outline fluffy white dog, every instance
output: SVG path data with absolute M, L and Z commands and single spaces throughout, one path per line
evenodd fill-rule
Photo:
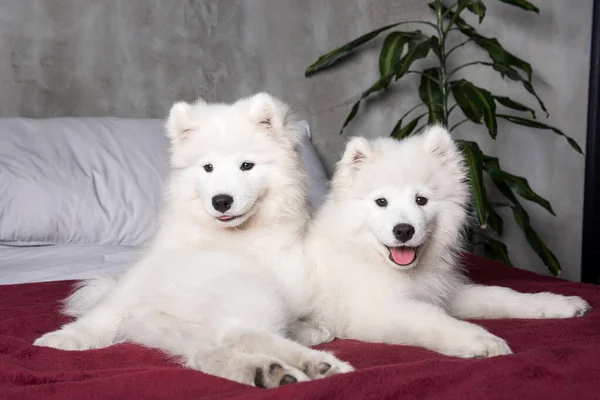
M 477 325 L 460 320 L 471 318 L 567 318 L 584 315 L 590 306 L 579 297 L 568 297 L 547 293 L 523 294 L 507 288 L 472 284 L 465 278 L 458 267 L 457 258 L 468 213 L 469 187 L 463 158 L 448 132 L 440 126 L 430 126 L 422 133 L 399 142 L 391 139 L 378 139 L 370 142 L 361 137 L 350 140 L 335 173 L 332 190 L 328 199 L 309 228 L 306 251 L 315 263 L 318 292 L 317 308 L 323 325 L 330 328 L 337 337 L 368 341 L 421 346 L 448 355 L 462 357 L 487 357 L 512 353 L 506 342 Z
M 324 352 L 310 349 L 284 337 L 292 330 L 309 345 L 330 339 L 327 332 L 321 331 L 307 320 L 311 292 L 308 278 L 309 268 L 304 257 L 302 235 L 308 221 L 306 183 L 298 147 L 302 128 L 285 104 L 266 94 L 262 93 L 232 104 L 178 103 L 171 108 L 166 130 L 172 142 L 172 172 L 160 229 L 154 244 L 144 257 L 117 281 L 102 279 L 87 283 L 67 301 L 66 313 L 80 318 L 36 340 L 35 345 L 67 350 L 81 350 L 105 347 L 120 341 L 130 341 L 161 349 L 182 359 L 189 367 L 239 382 L 268 388 L 352 370 L 351 366 Z

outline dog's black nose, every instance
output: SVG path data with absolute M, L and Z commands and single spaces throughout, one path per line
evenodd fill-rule
M 393 229 L 393 233 L 396 239 L 403 243 L 407 242 L 409 240 L 414 236 L 415 230 L 413 226 L 409 224 L 403 223 L 396 225 Z
M 212 198 L 212 204 L 215 210 L 219 211 L 219 212 L 223 213 L 230 209 L 234 201 L 234 200 L 230 195 L 224 194 L 220 194 L 215 196 Z

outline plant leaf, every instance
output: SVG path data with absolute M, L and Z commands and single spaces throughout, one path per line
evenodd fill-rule
M 456 25 L 463 34 L 470 38 L 483 49 L 488 53 L 494 64 L 500 65 L 504 67 L 513 68 L 517 68 L 526 73 L 528 82 L 532 80 L 532 68 L 530 64 L 507 51 L 501 46 L 497 39 L 493 38 L 488 38 L 478 33 L 475 28 L 468 24 L 454 12 L 445 7 L 442 8 L 448 19 L 454 20 Z M 435 9 L 435 7 L 430 2 L 429 7 Z
M 486 168 L 486 172 L 495 180 L 501 180 L 507 183 L 511 188 L 515 192 L 524 199 L 537 203 L 553 215 L 556 215 L 553 210 L 549 201 L 545 199 L 532 190 L 526 178 L 513 175 L 505 171 L 493 168 Z
M 499 177 L 509 184 L 509 185 L 518 195 L 527 200 L 534 202 L 538 204 L 544 208 L 553 215 L 556 215 L 552 208 L 550 202 L 541 196 L 536 193 L 530 186 L 526 178 L 513 175 L 505 171 L 499 171 L 500 175 Z
M 466 91 L 460 90 L 460 85 L 451 85 L 451 89 L 453 93 L 454 98 L 457 104 L 461 109 L 467 118 L 476 123 L 481 123 L 482 111 L 480 107 L 475 103 L 469 100 L 469 96 L 467 95 Z
M 542 260 L 547 267 L 554 275 L 558 275 L 561 269 L 558 261 L 554 255 L 547 247 L 530 225 L 530 221 L 529 216 L 520 203 L 512 191 L 509 185 L 504 180 L 498 179 L 497 175 L 489 173 L 490 169 L 500 170 L 498 159 L 494 157 L 484 156 L 484 166 L 498 190 L 514 205 L 511 207 L 513 214 L 515 220 L 526 236 L 527 241 L 530 246 Z
M 508 52 L 500 46 L 499 42 L 495 39 L 490 39 L 478 34 L 476 30 L 453 12 L 444 7 L 444 11 L 446 12 L 447 18 L 453 18 L 460 31 L 475 42 L 487 52 L 493 62 L 489 63 L 482 62 L 479 64 L 491 66 L 500 73 L 502 77 L 506 76 L 512 80 L 516 81 L 520 81 L 528 92 L 535 97 L 547 117 L 549 114 L 543 102 L 536 92 L 531 82 L 532 76 L 532 70 L 531 65 Z M 527 78 L 523 78 L 522 75 L 514 68 L 519 68 L 527 74 Z M 428 7 L 435 9 L 431 2 Z M 515 0 L 515 2 L 521 2 L 520 0 Z
M 384 89 L 389 85 L 389 82 L 393 76 L 393 72 L 391 74 L 381 77 L 369 88 L 362 93 L 359 99 L 353 106 L 350 112 L 346 118 L 344 122 L 340 131 L 340 134 L 342 134 L 344 129 L 354 118 L 357 114 L 360 104 L 363 99 L 367 97 L 371 94 Z
M 507 66 L 491 63 L 493 64 L 486 64 L 492 66 L 493 69 L 500 73 L 503 78 L 505 76 L 514 81 L 520 81 L 528 92 L 535 97 L 541 109 L 542 109 L 548 118 L 549 114 L 545 105 L 541 99 L 536 92 L 532 84 L 524 78 L 514 69 L 509 66 Z
M 531 113 L 533 119 L 535 119 L 536 115 L 534 110 L 526 106 L 521 103 L 511 99 L 511 98 L 503 96 L 493 96 L 494 100 L 500 104 L 506 107 L 519 111 L 527 112 L 527 111 Z
M 438 37 L 433 35 L 429 38 L 432 40 L 432 44 L 431 46 L 432 50 L 436 55 L 439 60 L 442 56 L 442 52 L 446 50 L 444 50 L 442 49 Z
M 396 62 L 389 74 L 382 76 L 370 87 L 362 93 L 358 101 L 354 104 L 341 129 L 340 134 L 342 133 L 344 128 L 354 119 L 358 111 L 360 103 L 363 99 L 376 92 L 386 89 L 395 74 L 397 79 L 402 75 L 406 73 L 411 64 L 417 59 L 426 57 L 431 47 L 436 41 L 438 37 L 433 37 L 414 45 L 409 43 L 409 49 L 406 54 L 406 55 Z M 433 79 L 438 79 L 440 77 L 436 75 Z
M 356 48 L 373 39 L 381 33 L 403 23 L 402 21 L 401 23 L 390 24 L 363 35 L 356 39 L 321 56 L 313 64 L 309 66 L 305 72 L 305 76 L 308 77 L 320 71 L 328 68 L 338 63 L 349 56 Z
M 495 64 L 509 66 L 513 66 L 522 70 L 526 73 L 529 81 L 532 79 L 532 68 L 530 64 L 508 52 L 501 46 L 497 39 L 485 37 L 476 33 L 466 33 L 472 40 L 486 51 Z
M 504 3 L 512 5 L 528 11 L 532 11 L 538 13 L 539 13 L 539 9 L 535 6 L 529 2 L 524 0 L 498 0 Z
M 479 17 L 480 25 L 485 16 L 486 11 L 486 7 L 481 0 L 459 0 L 458 3 L 459 8 L 467 8 L 471 12 Z
M 491 137 L 495 139 L 497 135 L 496 106 L 494 99 L 490 92 L 474 85 L 468 81 L 461 79 L 462 80 L 450 82 L 451 90 L 458 105 L 468 118 L 474 122 L 481 123 L 481 118 L 483 115 L 483 121 L 486 126 Z
M 506 202 L 489 202 L 490 206 L 495 208 L 510 207 L 510 204 Z
M 535 97 L 540 107 L 548 117 L 549 114 L 542 100 L 537 94 L 534 89 L 532 84 L 524 78 L 513 68 L 506 66 L 489 62 L 480 61 L 476 63 L 478 64 L 492 67 L 495 70 L 500 73 L 502 77 L 507 77 L 512 80 L 521 82 L 525 88 L 529 93 Z
M 488 202 L 488 223 L 493 232 L 499 236 L 501 236 L 503 232 L 503 219 L 496 211 L 493 207 L 491 203 Z
M 393 67 L 395 74 L 397 80 L 404 76 L 414 61 L 421 59 L 426 57 L 431 49 L 437 45 L 439 45 L 439 40 L 435 35 L 422 42 L 418 43 L 414 42 L 415 41 L 409 43 L 407 52 Z
M 497 117 L 502 118 L 510 122 L 520 125 L 533 128 L 546 130 L 550 130 L 561 136 L 565 137 L 566 139 L 573 149 L 582 154 L 583 153 L 581 148 L 575 140 L 568 136 L 558 129 L 549 125 L 544 124 L 537 121 L 527 119 L 515 116 L 499 114 L 498 113 Z
M 343 130 L 356 115 L 358 111 L 360 105 L 360 101 L 362 100 L 358 100 L 353 106 L 350 113 L 349 114 L 346 118 L 340 131 L 340 134 L 342 134 Z
M 423 35 L 418 30 L 413 32 L 406 32 L 398 31 L 392 32 L 386 36 L 380 53 L 379 62 L 379 70 L 381 76 L 389 75 L 393 70 L 394 66 L 400 58 L 407 44 L 412 41 L 417 39 Z
M 422 101 L 427 105 L 429 112 L 429 116 L 428 123 L 442 122 L 445 123 L 443 115 L 443 96 L 439 84 L 434 79 L 440 80 L 439 71 L 437 68 L 432 68 L 425 70 L 421 76 L 421 82 L 419 88 L 419 94 Z
M 498 176 L 490 173 L 490 171 L 496 170 L 500 170 L 499 162 L 498 158 L 488 156 L 484 155 L 483 157 L 484 165 L 484 169 L 488 175 L 489 175 L 497 189 L 515 206 L 520 206 L 520 203 L 517 198 L 512 191 L 509 185 L 504 181 L 498 178 Z
M 487 218 L 489 213 L 486 192 L 483 180 L 483 155 L 477 143 L 470 141 L 458 140 L 457 143 L 464 155 L 468 169 L 468 173 L 470 180 L 476 214 L 480 225 L 484 230 L 487 226 Z
M 512 207 L 514 219 L 525 234 L 527 242 L 540 258 L 553 275 L 558 276 L 562 270 L 559 262 L 556 257 L 546 245 L 531 226 L 529 216 L 522 207 Z
M 412 134 L 420 120 L 425 114 L 422 114 L 410 121 L 406 126 L 402 127 L 403 118 L 399 119 L 394 127 L 390 136 L 396 139 L 402 139 Z
M 498 240 L 486 237 L 484 240 L 484 257 L 490 259 L 496 260 L 508 265 L 513 265 L 508 255 L 508 250 L 506 245 L 502 242 Z
M 547 118 L 549 114 L 549 113 L 540 97 L 537 94 L 531 82 L 525 81 L 523 79 L 522 83 L 526 90 L 535 97 L 538 102 L 538 103 L 546 115 Z

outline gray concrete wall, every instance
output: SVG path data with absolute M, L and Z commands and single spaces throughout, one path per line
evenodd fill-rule
M 312 123 L 315 144 L 330 170 L 339 156 L 345 138 L 336 134 L 357 95 L 377 79 L 377 41 L 341 67 L 308 80 L 303 77 L 304 68 L 322 53 L 376 27 L 395 21 L 433 18 L 424 1 L 414 0 L 215 0 L 209 1 L 189 0 L 5 0 L 0 3 L 0 115 L 38 117 L 111 115 L 125 117 L 163 117 L 174 100 L 202 97 L 227 101 L 265 89 L 285 99 Z M 584 145 L 592 0 L 536 0 L 542 10 L 539 16 L 520 11 L 495 0 L 487 0 L 488 14 L 481 29 L 484 34 L 495 36 L 515 54 L 531 61 L 535 69 L 535 83 L 551 114 L 547 122 L 557 125 Z M 563 140 L 545 131 L 534 131 L 500 123 L 500 134 L 494 143 L 480 127 L 464 123 L 459 136 L 476 139 L 488 154 L 499 155 L 506 170 L 527 177 L 536 191 L 551 201 L 558 216 L 553 218 L 540 208 L 528 205 L 535 226 L 563 264 L 565 278 L 579 279 L 584 158 L 570 149 Z M 416 80 L 408 79 L 377 100 L 367 102 L 367 109 L 348 127 L 347 134 L 373 136 L 387 134 L 401 114 L 415 103 Z M 465 70 L 463 76 L 530 104 L 535 104 L 518 85 L 500 80 L 493 72 L 474 68 Z M 513 261 L 523 268 L 544 272 L 545 268 L 529 250 L 521 233 L 509 222 L 506 231 Z M 452 59 L 451 63 L 483 55 L 473 47 L 465 47 L 461 57 Z

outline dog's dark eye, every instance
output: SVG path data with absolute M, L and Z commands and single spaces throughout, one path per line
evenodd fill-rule
M 205 164 L 203 167 L 205 171 L 209 173 L 213 171 L 213 167 L 212 164 L 208 163 L 210 164 Z
M 388 204 L 387 200 L 384 198 L 379 198 L 375 200 L 376 204 L 381 207 L 386 207 Z
M 242 171 L 246 171 L 251 170 L 254 166 L 256 164 L 249 162 L 243 162 L 240 167 L 240 168 Z
M 416 200 L 416 204 L 420 206 L 423 206 L 427 204 L 428 200 L 427 198 L 421 196 L 417 196 L 415 202 Z

